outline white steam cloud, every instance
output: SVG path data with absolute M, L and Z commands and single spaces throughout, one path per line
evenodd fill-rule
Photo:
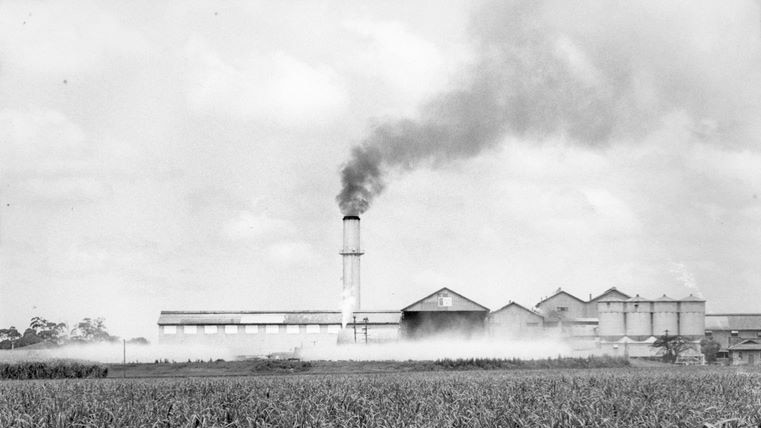
M 529 359 L 536 359 L 563 356 L 579 356 L 567 343 L 559 340 L 546 339 L 530 340 L 501 340 L 485 339 L 463 340 L 440 338 L 426 340 L 406 341 L 378 344 L 351 344 L 336 346 L 319 346 L 311 348 L 305 348 L 300 354 L 301 358 L 307 360 L 334 360 L 379 361 L 432 360 L 443 359 L 492 358 L 506 359 L 510 358 Z

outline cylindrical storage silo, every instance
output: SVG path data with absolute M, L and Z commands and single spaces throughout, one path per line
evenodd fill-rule
M 638 295 L 625 301 L 624 310 L 625 308 L 626 336 L 634 340 L 644 340 L 652 336 L 652 306 L 650 301 Z
M 679 334 L 678 321 L 678 312 L 679 306 L 677 301 L 668 297 L 664 294 L 661 298 L 655 299 L 652 303 L 652 309 L 653 313 L 652 318 L 652 332 L 654 336 L 661 336 L 666 334 L 674 336 Z
M 705 334 L 705 300 L 691 295 L 684 298 L 679 301 L 679 334 L 684 337 L 690 339 L 697 339 L 702 338 Z
M 605 340 L 617 340 L 625 335 L 625 325 L 624 302 L 616 299 L 612 299 L 597 302 L 598 320 L 598 333 L 601 338 Z

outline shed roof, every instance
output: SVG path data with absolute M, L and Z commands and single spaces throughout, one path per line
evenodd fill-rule
M 206 311 L 162 311 L 158 321 L 158 325 L 182 325 L 186 324 L 197 325 L 245 324 L 342 324 L 342 313 L 338 311 Z M 362 311 L 354 313 L 358 321 L 368 318 L 368 324 L 399 324 L 401 314 L 397 311 Z
M 723 330 L 761 330 L 761 314 L 736 313 L 738 314 L 705 314 L 705 329 L 718 331 Z
M 761 343 L 752 339 L 748 339 L 743 341 L 739 343 L 728 347 L 727 349 L 732 351 L 755 350 L 761 350 Z
M 447 287 L 443 287 L 406 307 L 400 310 L 404 312 L 429 311 L 464 311 L 485 312 L 489 312 L 490 309 L 471 300 L 458 293 L 453 291 Z M 459 298 L 457 302 L 453 302 L 453 307 L 442 307 L 438 306 L 438 295 L 441 293 L 449 293 Z

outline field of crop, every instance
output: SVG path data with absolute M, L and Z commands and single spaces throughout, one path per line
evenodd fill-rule
M 617 369 L 486 371 L 335 375 L 288 375 L 253 377 L 167 379 L 97 379 L 0 382 L 0 427 L 69 427 L 142 426 L 149 427 L 202 426 L 316 427 L 323 426 L 366 427 L 624 427 L 637 426 L 660 427 L 695 427 L 729 418 L 740 418 L 740 426 L 757 426 L 761 421 L 761 373 L 740 371 L 729 368 L 686 367 L 682 368 L 621 368 Z

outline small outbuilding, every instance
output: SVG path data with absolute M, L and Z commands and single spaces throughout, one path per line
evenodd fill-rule
M 757 340 L 749 339 L 743 341 L 728 348 L 732 365 L 761 365 L 761 341 Z

